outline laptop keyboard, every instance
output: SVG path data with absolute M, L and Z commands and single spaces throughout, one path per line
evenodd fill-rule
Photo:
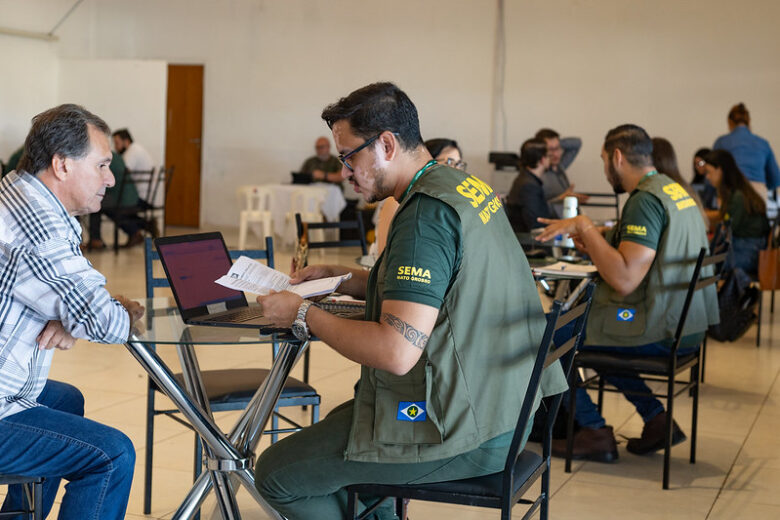
M 209 317 L 209 321 L 214 322 L 239 322 L 246 321 L 263 316 L 261 307 L 246 307 L 219 316 Z

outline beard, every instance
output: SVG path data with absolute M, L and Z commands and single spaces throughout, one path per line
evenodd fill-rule
M 608 181 L 612 186 L 614 193 L 618 195 L 626 192 L 624 188 L 623 188 L 619 174 L 610 161 L 608 165 L 607 172 L 607 177 Z

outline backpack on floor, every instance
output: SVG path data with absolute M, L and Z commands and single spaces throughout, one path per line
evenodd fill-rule
M 733 268 L 722 273 L 723 282 L 717 293 L 720 319 L 720 324 L 710 326 L 708 330 L 709 336 L 716 340 L 730 342 L 739 339 L 756 320 L 757 316 L 756 310 L 761 294 L 757 288 L 751 286 L 751 279 L 742 269 Z

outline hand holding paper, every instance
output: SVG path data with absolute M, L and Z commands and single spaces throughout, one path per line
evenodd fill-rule
M 251 292 L 257 294 L 268 294 L 271 290 L 278 291 L 289 291 L 306 298 L 333 293 L 343 281 L 351 278 L 351 274 L 307 281 L 299 284 L 290 284 L 290 277 L 283 273 L 242 255 L 233 265 L 226 275 L 219 278 L 215 282 L 226 287 L 241 291 Z

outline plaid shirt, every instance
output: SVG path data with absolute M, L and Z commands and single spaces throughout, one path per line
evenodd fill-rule
M 37 406 L 36 401 L 47 380 L 53 350 L 38 350 L 36 338 L 49 320 L 60 320 L 66 329 L 75 337 L 103 343 L 123 343 L 129 334 L 129 316 L 120 303 L 112 299 L 104 287 L 106 280 L 80 253 L 81 227 L 49 189 L 34 176 L 24 172 L 12 172 L 0 181 L 0 418 Z

